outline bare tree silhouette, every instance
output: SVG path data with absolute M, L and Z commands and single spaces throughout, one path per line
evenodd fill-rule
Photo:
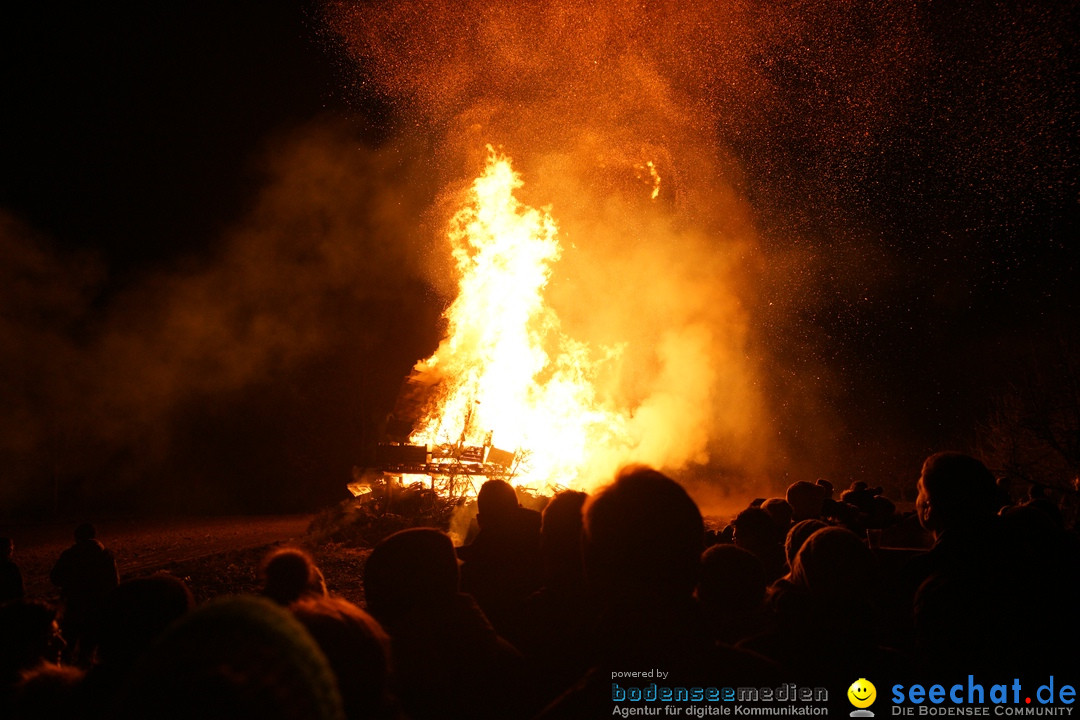
M 1080 341 L 1074 332 L 1055 338 L 1050 352 L 1041 353 L 1019 373 L 1009 389 L 997 397 L 987 420 L 979 429 L 979 451 L 985 462 L 998 474 L 1016 482 L 1042 486 L 1075 498 L 1080 485 Z

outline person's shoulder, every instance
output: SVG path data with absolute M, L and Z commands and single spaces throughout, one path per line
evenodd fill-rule
M 82 552 L 89 556 L 112 556 L 112 551 L 105 546 L 101 541 L 96 538 L 87 540 L 80 546 Z
M 542 522 L 542 513 L 533 509 L 518 506 L 516 519 L 518 524 L 524 526 L 531 528 L 535 527 L 538 532 Z
M 459 561 L 464 562 L 468 562 L 475 559 L 477 551 L 475 547 L 475 539 L 474 542 L 468 545 L 459 546 L 455 548 L 455 553 Z

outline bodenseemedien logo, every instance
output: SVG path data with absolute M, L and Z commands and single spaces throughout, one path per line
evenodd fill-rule
M 871 682 L 864 678 L 861 678 L 852 683 L 848 690 L 847 695 L 850 703 L 857 709 L 850 713 L 850 717 L 874 717 L 874 713 L 867 709 L 873 704 L 876 699 L 876 688 Z

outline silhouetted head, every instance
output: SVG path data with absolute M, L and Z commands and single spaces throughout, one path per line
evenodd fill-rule
M 681 486 L 663 474 L 644 466 L 633 466 L 620 471 L 614 483 L 606 488 L 585 507 L 584 552 L 586 576 L 609 598 L 623 594 L 628 600 L 651 597 L 690 597 L 696 584 L 701 554 L 704 548 L 704 524 L 698 507 Z
M 808 538 L 816 531 L 829 526 L 824 521 L 813 519 L 807 519 L 799 522 L 792 526 L 787 535 L 785 541 L 785 555 L 789 568 L 793 567 L 796 554 Z
M 708 607 L 723 611 L 746 612 L 758 606 L 763 602 L 767 585 L 765 571 L 761 561 L 752 552 L 730 544 L 720 544 L 708 548 L 702 556 L 700 578 L 696 593 L 699 600 Z
M 458 593 L 459 583 L 458 562 L 452 542 L 447 534 L 432 528 L 411 528 L 392 534 L 376 545 L 366 563 L 364 574 L 364 588 L 368 607 L 372 614 L 383 623 L 416 607 L 448 601 Z
M 38 665 L 22 673 L 14 691 L 10 717 L 14 720 L 63 720 L 84 717 L 85 694 L 81 692 L 81 684 L 85 674 L 82 669 L 72 666 L 63 666 L 47 662 Z
M 579 573 L 582 564 L 581 553 L 581 539 L 583 524 L 583 507 L 588 497 L 586 493 L 572 490 L 565 490 L 555 494 L 542 513 L 541 544 L 546 563 L 550 566 L 557 566 L 567 569 L 573 566 Z
M 82 523 L 75 528 L 74 535 L 74 540 L 79 541 L 94 539 L 96 536 L 96 529 L 94 525 L 90 523 Z
M 817 519 L 821 517 L 823 505 L 828 493 L 822 485 L 813 484 L 805 481 L 799 481 L 789 486 L 786 492 L 786 500 L 792 508 L 792 522 L 798 522 L 805 519 Z
M 0 537 L 0 559 L 8 560 L 13 556 L 14 546 L 12 539 L 7 537 Z
M 768 513 L 760 508 L 751 507 L 740 511 L 733 520 L 734 530 L 733 538 L 736 545 L 756 552 L 771 546 L 778 546 L 782 532 L 777 527 Z
M 875 557 L 858 536 L 846 528 L 826 527 L 811 534 L 796 554 L 791 573 L 792 582 L 806 590 L 815 597 L 844 603 L 864 598 L 870 593 L 877 578 L 877 562 Z
M 761 509 L 768 514 L 771 519 L 782 535 L 786 533 L 790 526 L 792 521 L 793 511 L 791 506 L 785 499 L 779 498 L 769 498 L 761 505 Z
M 325 596 L 327 591 L 323 575 L 309 554 L 298 548 L 286 547 L 271 551 L 264 559 L 260 568 L 260 574 L 262 581 L 262 594 L 282 605 L 287 605 L 302 597 L 310 595 Z
M 59 633 L 56 610 L 45 602 L 30 600 L 15 600 L 0 606 L 0 687 L 15 680 L 18 673 L 43 661 L 57 663 L 65 645 Z
M 1064 529 L 1060 510 L 1046 499 L 1042 498 L 1016 506 L 1004 508 L 1001 514 L 1002 524 L 1015 544 L 1033 549 L 1036 554 L 1044 558 L 1056 554 L 1062 541 L 1061 533 Z
M 329 597 L 306 597 L 293 604 L 289 608 L 318 644 L 338 678 L 347 719 L 384 717 L 389 703 L 390 641 L 384 630 L 374 618 L 355 605 L 341 598 Z
M 493 479 L 483 483 L 477 495 L 477 522 L 480 528 L 496 526 L 511 519 L 519 505 L 516 492 L 510 484 L 502 480 Z
M 303 626 L 285 609 L 263 597 L 234 596 L 215 599 L 193 610 L 171 626 L 136 665 L 111 716 L 122 720 L 153 717 L 162 720 L 198 718 L 205 720 L 339 720 L 343 717 L 342 702 L 334 675 L 324 654 Z
M 882 495 L 875 495 L 869 505 L 867 523 L 868 527 L 879 528 L 885 528 L 895 523 L 896 519 L 895 504 L 890 500 Z
M 134 661 L 171 624 L 194 607 L 194 600 L 190 591 L 182 580 L 166 573 L 159 573 L 152 576 L 121 582 L 107 597 L 101 611 L 98 656 L 103 663 L 119 662 L 124 663 Z
M 946 530 L 970 528 L 986 522 L 994 517 L 1000 505 L 995 478 L 982 462 L 968 455 L 952 452 L 942 452 L 930 456 L 925 461 L 917 484 L 918 492 L 916 507 L 920 522 L 925 529 L 939 535 Z

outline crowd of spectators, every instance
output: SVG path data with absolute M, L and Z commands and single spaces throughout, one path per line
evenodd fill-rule
M 50 575 L 62 598 L 58 608 L 25 595 L 11 540 L 0 539 L 0 714 L 8 718 L 328 718 L 406 720 L 606 717 L 610 715 L 612 671 L 661 668 L 670 685 L 776 686 L 787 681 L 812 686 L 861 677 L 869 668 L 886 675 L 1055 672 L 1054 663 L 1077 652 L 1080 543 L 1055 504 L 1037 491 L 1024 501 L 1009 502 L 984 464 L 967 455 L 941 452 L 925 460 L 913 514 L 900 513 L 879 489 L 857 482 L 837 497 L 829 482 L 796 482 L 782 498 L 758 499 L 723 527 L 707 529 L 699 508 L 679 483 L 648 467 L 628 467 L 592 497 L 577 491 L 558 492 L 541 512 L 522 507 L 513 486 L 489 479 L 477 495 L 477 531 L 467 545 L 455 548 L 448 534 L 433 528 L 406 529 L 383 539 L 369 554 L 363 572 L 365 608 L 333 595 L 334 583 L 303 549 L 288 547 L 271 551 L 260 567 L 261 595 L 222 597 L 198 606 L 185 582 L 166 574 L 120 580 L 115 560 L 89 525 L 81 525 Z M 924 548 L 908 539 L 927 536 Z

